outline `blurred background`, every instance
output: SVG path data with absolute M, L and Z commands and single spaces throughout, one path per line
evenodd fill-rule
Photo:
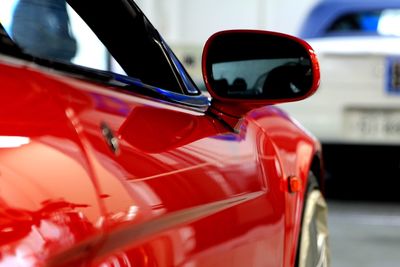
M 260 29 L 283 32 L 295 35 L 299 30 L 303 20 L 317 0 L 241 0 L 165 0 L 138 0 L 137 3 L 167 41 L 177 55 L 185 64 L 187 69 L 196 81 L 202 83 L 201 70 L 201 55 L 204 43 L 215 32 L 228 29 Z
M 400 261 L 400 193 L 400 91 L 400 0 L 241 0 L 135 0 L 168 42 L 199 86 L 204 89 L 201 73 L 201 55 L 204 44 L 209 36 L 220 30 L 244 28 L 277 31 L 297 36 L 307 40 L 315 49 L 321 65 L 321 85 L 317 94 L 301 102 L 279 105 L 322 141 L 326 172 L 326 192 L 330 209 L 329 221 L 331 234 L 332 266 L 398 266 Z

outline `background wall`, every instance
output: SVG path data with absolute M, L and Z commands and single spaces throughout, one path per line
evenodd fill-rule
M 200 60 L 203 46 L 208 37 L 217 31 L 236 28 L 259 29 L 284 32 L 295 36 L 305 15 L 306 16 L 310 9 L 318 0 L 201 0 L 136 0 L 137 3 L 160 32 L 186 66 L 186 67 L 195 80 L 201 81 Z
M 203 43 L 213 32 L 224 29 L 239 28 L 252 28 L 281 31 L 291 34 L 296 34 L 301 22 L 310 9 L 318 0 L 209 0 L 136 0 L 138 4 L 170 43 L 177 43 L 194 44 Z

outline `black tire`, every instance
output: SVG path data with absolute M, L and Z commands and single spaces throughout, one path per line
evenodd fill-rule
M 305 194 L 305 198 L 302 219 L 302 223 L 300 231 L 300 236 L 298 246 L 296 264 L 297 267 L 330 267 L 330 251 L 328 239 L 327 210 L 327 206 L 323 196 L 319 189 L 316 177 L 310 172 L 308 179 L 307 190 Z

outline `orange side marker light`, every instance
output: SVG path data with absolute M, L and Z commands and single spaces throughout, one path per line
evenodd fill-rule
M 288 185 L 290 194 L 291 193 L 296 193 L 301 191 L 302 187 L 302 183 L 301 179 L 296 176 L 291 176 L 288 178 L 289 182 Z

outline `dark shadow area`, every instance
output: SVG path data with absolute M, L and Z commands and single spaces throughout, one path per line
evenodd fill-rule
M 326 173 L 326 193 L 328 199 L 361 201 L 400 202 L 400 148 L 395 146 L 375 146 L 345 145 L 323 144 L 323 150 Z

